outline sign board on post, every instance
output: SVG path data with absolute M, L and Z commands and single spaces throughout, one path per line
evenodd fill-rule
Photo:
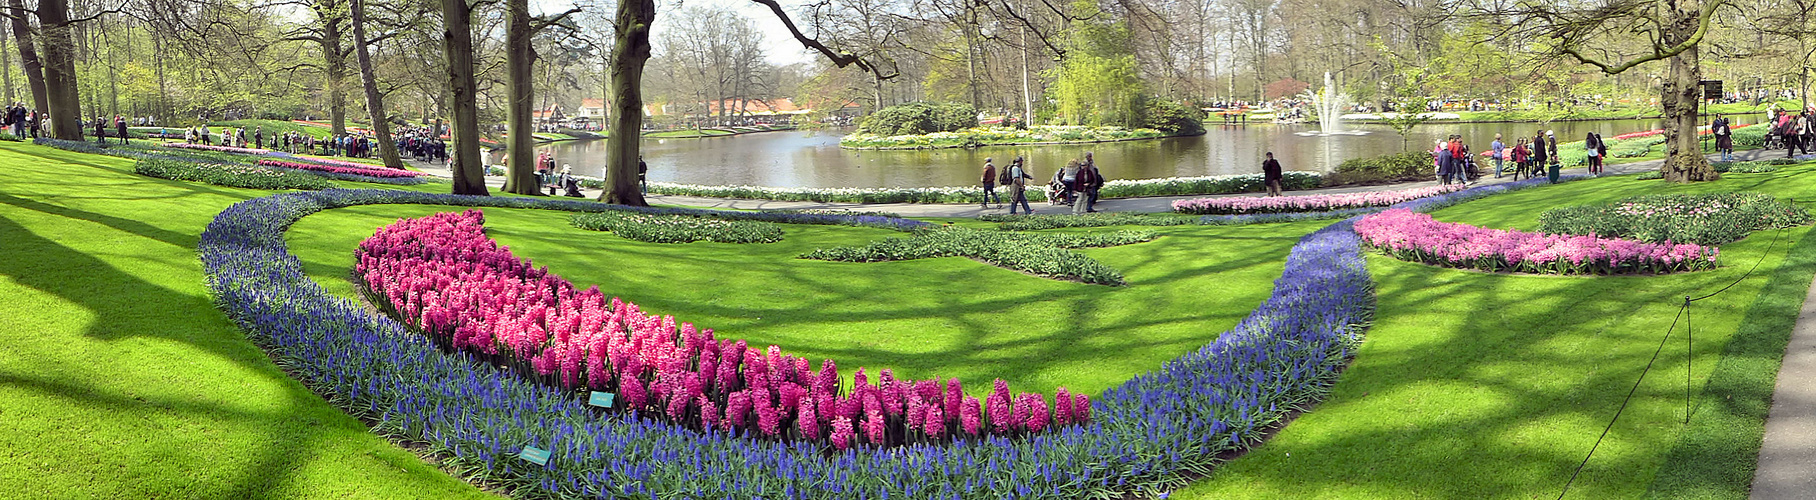
M 605 392 L 593 391 L 590 395 L 588 404 L 594 406 L 606 408 L 612 407 L 615 398 L 615 394 Z
M 526 447 L 520 452 L 519 457 L 527 461 L 540 465 L 547 465 L 550 457 L 550 451 L 534 447 Z
M 1723 90 L 1723 82 L 1719 80 L 1702 80 L 1700 83 L 1703 88 L 1703 98 L 1706 100 L 1714 100 L 1722 98 Z

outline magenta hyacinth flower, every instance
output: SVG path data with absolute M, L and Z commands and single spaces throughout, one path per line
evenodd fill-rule
M 945 428 L 945 422 L 942 407 L 929 405 L 926 409 L 925 414 L 925 418 L 922 428 L 929 438 L 937 440 L 941 438 L 944 434 Z
M 961 427 L 968 436 L 978 436 L 981 425 L 981 412 L 979 400 L 974 397 L 964 397 L 961 406 L 960 421 Z
M 1050 421 L 1049 409 L 1043 395 L 1034 393 L 1025 393 L 1022 395 L 1029 403 L 1029 412 L 1024 425 L 1027 430 L 1031 432 L 1041 432 L 1047 427 Z
M 837 450 L 845 450 L 851 446 L 853 437 L 853 428 L 851 419 L 841 416 L 832 419 L 832 432 L 830 436 L 832 442 Z
M 1091 411 L 1090 398 L 1086 395 L 1081 393 L 1073 395 L 1074 399 L 1073 407 L 1074 415 L 1073 422 L 1079 424 L 1083 424 L 1088 422 L 1091 417 Z
M 881 413 L 867 413 L 863 425 L 865 435 L 867 442 L 879 446 L 886 445 L 886 432 L 884 417 Z
M 819 434 L 820 426 L 815 414 L 814 407 L 811 400 L 803 396 L 797 404 L 801 410 L 797 419 L 797 426 L 805 439 L 811 440 L 815 440 L 819 439 Z
M 1059 387 L 1056 392 L 1055 409 L 1053 416 L 1053 424 L 1056 426 L 1064 426 L 1073 423 L 1073 400 L 1068 390 L 1063 387 Z

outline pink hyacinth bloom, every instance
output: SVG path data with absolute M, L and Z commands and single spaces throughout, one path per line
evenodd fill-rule
M 797 419 L 797 426 L 805 439 L 812 440 L 818 439 L 820 426 L 815 414 L 814 407 L 811 400 L 804 397 L 798 403 L 801 410 Z
M 646 395 L 643 384 L 640 380 L 634 377 L 623 377 L 620 381 L 620 394 L 624 400 L 625 407 L 630 410 L 640 410 L 644 408 Z
M 764 436 L 774 437 L 780 433 L 780 425 L 781 417 L 779 409 L 769 404 L 760 404 L 755 407 L 758 419 L 758 428 Z
M 961 406 L 960 420 L 961 426 L 965 433 L 970 436 L 978 436 L 981 424 L 981 413 L 979 400 L 974 397 L 964 397 Z
M 945 393 L 942 400 L 944 406 L 943 411 L 945 416 L 949 419 L 959 418 L 961 412 L 960 407 L 963 402 L 964 396 L 960 382 L 957 378 L 949 378 L 945 387 Z
M 867 442 L 880 446 L 886 445 L 886 429 L 883 415 L 880 413 L 867 413 L 863 425 L 864 431 Z
M 1029 402 L 1028 406 L 1029 411 L 1024 425 L 1029 432 L 1041 432 L 1048 426 L 1050 419 L 1047 403 L 1042 395 L 1033 393 L 1024 393 L 1023 395 Z
M 941 438 L 944 434 L 945 428 L 945 422 L 942 409 L 938 406 L 928 406 L 925 412 L 925 418 L 922 428 L 929 438 L 937 440 Z
M 1074 413 L 1073 422 L 1080 424 L 1087 423 L 1091 417 L 1091 411 L 1090 398 L 1086 395 L 1081 393 L 1079 394 L 1073 394 L 1074 398 L 1073 409 Z
M 1068 390 L 1063 387 L 1059 387 L 1056 392 L 1055 409 L 1053 416 L 1053 424 L 1056 426 L 1063 426 L 1071 424 L 1073 420 L 1073 400 Z
M 832 420 L 832 431 L 830 437 L 834 445 L 836 450 L 844 450 L 849 448 L 852 443 L 853 433 L 853 428 L 851 419 L 840 415 Z

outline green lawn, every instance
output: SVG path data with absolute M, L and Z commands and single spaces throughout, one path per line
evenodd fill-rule
M 162 180 L 130 174 L 132 161 L 16 143 L 0 143 L 0 163 L 10 171 L 0 189 L 0 310 L 0 426 L 0 490 L 35 498 L 341 498 L 458 498 L 485 495 L 377 436 L 280 371 L 213 307 L 204 288 L 195 248 L 201 228 L 228 204 L 268 193 Z
M 1684 296 L 1709 293 L 1741 277 L 1764 256 L 1758 272 L 1721 295 L 1693 305 L 1695 415 L 1689 428 L 1683 427 L 1686 356 L 1682 325 L 1607 439 L 1571 490 L 1570 498 L 1745 498 L 1779 358 L 1816 264 L 1816 241 L 1807 227 L 1784 231 L 1778 242 L 1770 231 L 1722 247 L 1723 269 L 1711 272 L 1651 277 L 1512 276 L 1437 268 L 1374 255 L 1369 262 L 1378 286 L 1379 310 L 1362 349 L 1327 401 L 1286 428 L 1270 442 L 1171 498 L 1554 498 L 1623 400 L 1669 326 Z M 1519 192 L 1438 211 L 1438 219 L 1498 227 L 1536 228 L 1538 215 L 1551 206 L 1607 201 L 1637 194 L 1753 190 L 1806 200 L 1816 195 L 1806 181 L 1816 167 L 1806 164 L 1770 174 L 1730 174 L 1719 182 L 1685 186 L 1618 176 Z
M 300 124 L 285 120 L 247 120 L 219 121 L 209 123 L 212 132 L 218 133 L 220 127 L 228 127 L 254 129 L 256 127 L 262 128 L 268 137 L 287 132 L 298 132 L 313 136 L 319 139 L 328 137 L 331 132 L 331 128 Z M 247 135 L 248 139 L 252 138 L 250 129 Z M 348 127 L 355 127 L 353 123 L 348 123 Z M 328 121 L 322 120 L 323 124 Z

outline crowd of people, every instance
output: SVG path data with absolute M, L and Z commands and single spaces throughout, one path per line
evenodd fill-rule
M 46 118 L 40 111 L 26 107 L 23 102 L 19 102 L 7 106 L 0 118 L 5 128 L 16 138 L 26 138 L 28 133 L 30 138 L 35 138 L 39 137 L 42 121 Z
M 1803 154 L 1812 154 L 1812 148 L 1816 148 L 1816 107 L 1804 109 L 1801 113 L 1794 113 L 1787 110 L 1769 109 L 1767 123 L 1772 127 L 1769 132 L 1766 147 L 1773 148 L 1781 146 L 1785 148 L 1787 158 L 1794 157 L 1801 148 Z
M 1082 159 L 1070 159 L 1064 167 L 1056 170 L 1053 177 L 1046 186 L 1049 203 L 1054 206 L 1069 206 L 1072 213 L 1094 213 L 1099 191 L 1106 181 L 1095 163 L 1093 152 L 1086 152 Z M 995 191 L 999 185 L 1009 190 L 1009 214 L 1016 214 L 1018 208 L 1029 214 L 1035 213 L 1025 197 L 1029 181 L 1035 178 L 1027 165 L 1024 157 L 1018 155 L 1005 167 L 999 170 L 994 164 L 993 158 L 986 158 L 981 180 L 983 188 L 983 208 L 989 208 L 992 199 L 1002 209 L 1002 197 Z

